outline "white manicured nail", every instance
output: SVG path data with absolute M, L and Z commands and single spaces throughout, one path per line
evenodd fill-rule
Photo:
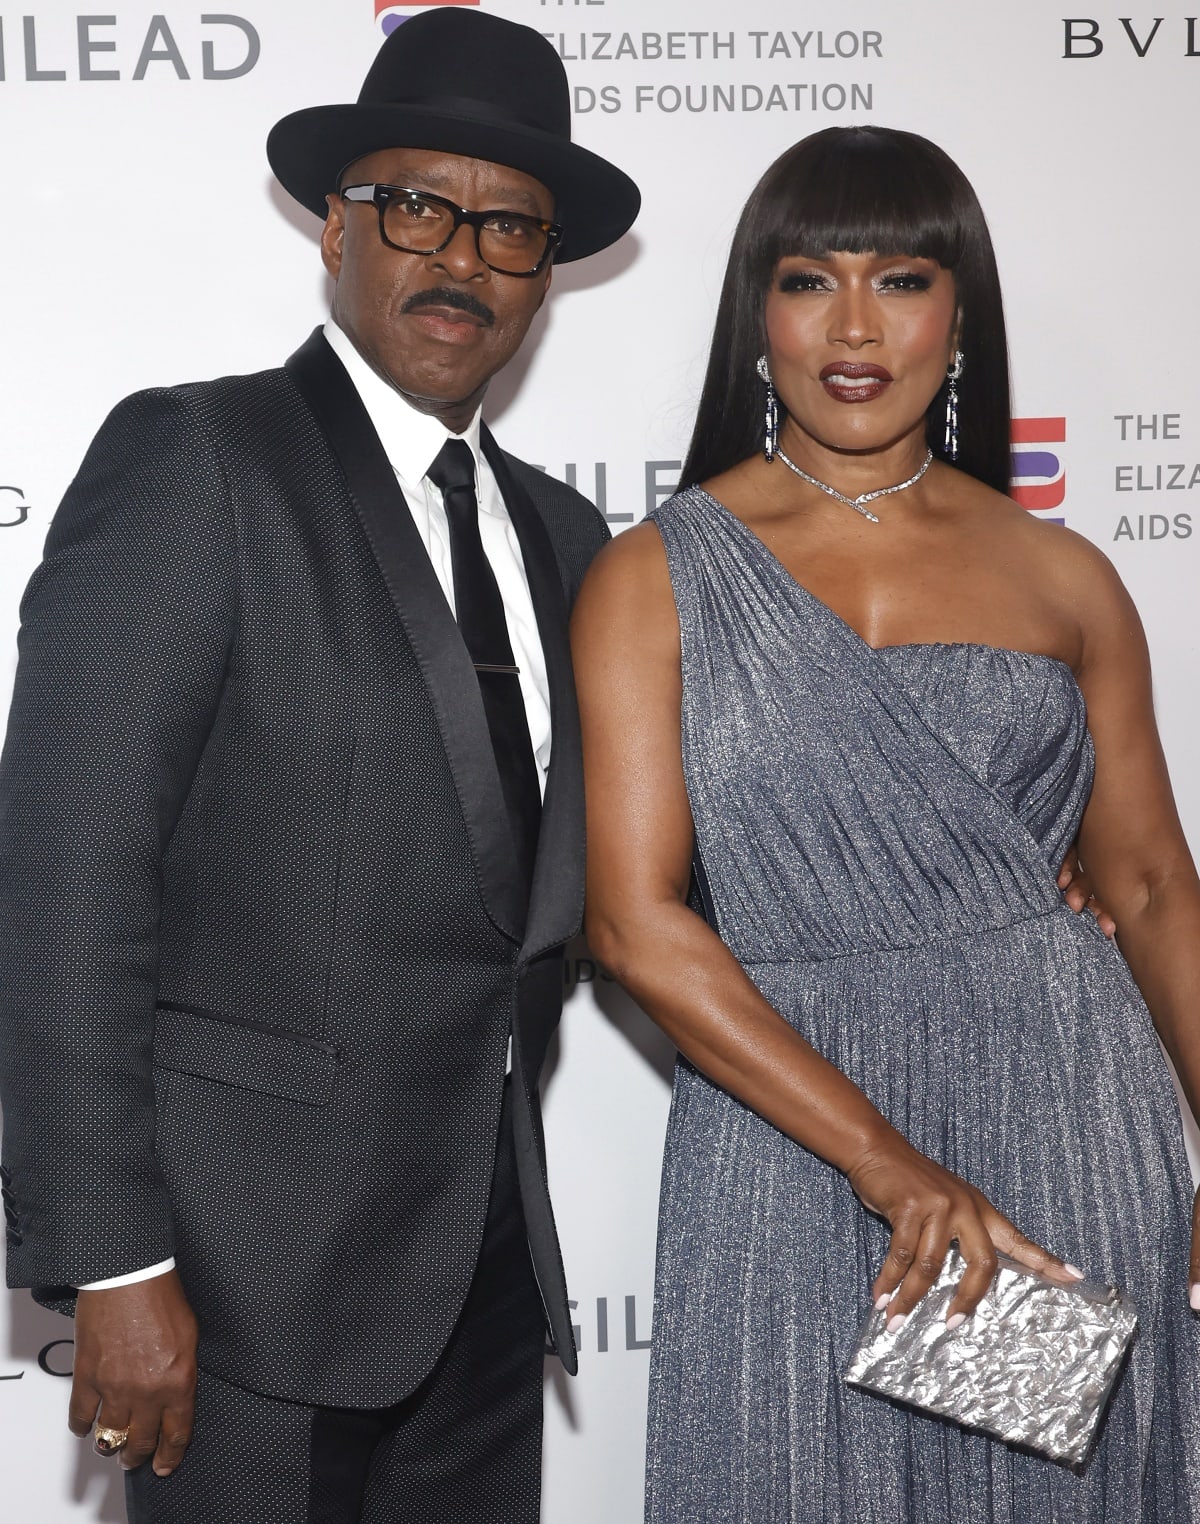
M 875 1310 L 884 1310 L 887 1306 L 891 1298 L 891 1294 L 883 1293 L 876 1300 L 874 1304 Z
M 1191 1308 L 1196 1311 L 1200 1311 L 1200 1282 L 1192 1285 L 1189 1299 Z
M 946 1327 L 948 1332 L 952 1332 L 964 1324 L 966 1320 L 966 1315 L 960 1312 L 955 1314 L 947 1320 Z
M 901 1314 L 897 1314 L 889 1320 L 886 1327 L 886 1331 L 890 1334 L 894 1334 L 901 1330 L 907 1321 L 907 1315 Z
M 1067 1263 L 1064 1266 L 1065 1271 L 1075 1279 L 1082 1280 L 1086 1278 L 1084 1271 L 1071 1264 Z

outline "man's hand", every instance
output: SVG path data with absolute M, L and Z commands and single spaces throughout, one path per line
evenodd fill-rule
M 80 1291 L 77 1300 L 74 1375 L 69 1412 L 69 1428 L 78 1436 L 87 1437 L 96 1421 L 106 1428 L 129 1431 L 128 1441 L 120 1452 L 123 1468 L 134 1468 L 153 1456 L 153 1470 L 165 1476 L 177 1467 L 191 1438 L 196 1380 L 197 1324 L 174 1269 L 151 1278 L 116 1288 Z
M 1107 910 L 1094 896 L 1090 879 L 1080 863 L 1076 848 L 1073 844 L 1065 858 L 1057 880 L 1059 886 L 1069 907 L 1077 913 L 1087 908 L 1095 917 L 1100 928 L 1109 939 L 1115 938 L 1117 924 Z

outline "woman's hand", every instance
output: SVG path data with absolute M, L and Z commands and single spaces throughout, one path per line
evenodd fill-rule
M 896 1331 L 938 1277 L 952 1241 L 956 1241 L 967 1266 L 957 1292 L 947 1311 L 947 1326 L 956 1328 L 973 1312 L 990 1285 L 997 1268 L 997 1251 L 1065 1285 L 1083 1278 L 1082 1273 L 1027 1239 L 974 1188 L 894 1135 L 892 1141 L 867 1154 L 848 1176 L 863 1205 L 885 1218 L 893 1229 L 889 1250 L 871 1291 L 878 1309 L 890 1304 L 889 1331 Z M 1200 1261 L 1193 1252 L 1193 1279 L 1200 1279 Z

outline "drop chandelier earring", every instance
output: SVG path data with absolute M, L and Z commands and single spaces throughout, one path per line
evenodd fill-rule
M 956 349 L 953 364 L 947 369 L 948 388 L 944 448 L 944 452 L 951 462 L 956 461 L 958 453 L 958 382 L 963 373 L 964 361 L 963 353 Z
M 778 431 L 778 401 L 769 370 L 766 354 L 759 357 L 757 364 L 757 373 L 766 386 L 764 456 L 768 465 L 774 460 L 777 449 Z

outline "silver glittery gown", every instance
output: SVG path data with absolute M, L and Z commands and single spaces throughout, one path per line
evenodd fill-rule
M 839 1378 L 886 1247 L 887 1229 L 860 1206 L 844 1178 L 681 1062 L 677 1069 L 663 1171 L 651 1364 L 646 1517 L 650 1524 L 1099 1524 L 1200 1524 L 1200 1332 L 1185 1299 L 1191 1190 L 1176 1099 L 1148 1014 L 1122 958 L 1092 921 L 1064 907 L 1054 879 L 1090 792 L 1093 756 L 1083 701 L 1069 668 L 1049 657 L 962 643 L 873 649 L 793 579 L 753 533 L 700 489 L 685 490 L 654 514 L 666 547 L 683 641 L 683 766 L 719 932 L 774 1008 L 861 1088 L 914 1145 L 979 1187 L 1029 1235 L 1135 1298 L 1141 1327 L 1084 1475 L 846 1388 Z

